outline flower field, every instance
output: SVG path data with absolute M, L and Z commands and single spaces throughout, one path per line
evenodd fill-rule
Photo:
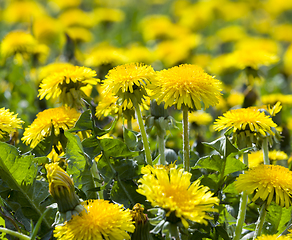
M 202 239 L 223 240 L 279 240 L 292 239 L 292 138 L 292 1 L 283 0 L 43 0 L 1 0 L 0 5 L 0 239 L 118 240 L 198 240 Z

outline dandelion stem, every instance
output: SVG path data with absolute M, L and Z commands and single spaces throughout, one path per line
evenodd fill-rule
M 146 157 L 146 163 L 152 166 L 153 165 L 151 155 L 150 148 L 146 132 L 143 122 L 142 115 L 139 104 L 135 98 L 132 99 L 132 100 L 134 108 L 135 108 L 136 113 L 140 130 L 143 143 Z
M 183 148 L 183 163 L 185 171 L 190 171 L 190 154 L 189 137 L 189 129 L 188 114 L 188 110 L 189 110 L 187 106 L 183 105 L 182 109 L 183 111 Z
M 2 232 L 16 237 L 21 240 L 29 240 L 32 239 L 28 236 L 18 232 L 11 230 L 10 230 L 6 228 L 0 227 L 0 232 Z
M 158 137 L 158 144 L 160 156 L 159 164 L 164 165 L 165 165 L 166 161 L 165 163 L 165 147 L 164 134 L 158 134 L 157 139 Z
M 268 140 L 266 136 L 263 140 L 262 147 L 263 152 L 264 164 L 266 165 L 270 165 L 270 163 L 268 153 L 269 153 L 268 148 Z
M 256 239 L 259 235 L 260 237 L 261 233 L 264 222 L 267 210 L 266 212 L 266 203 L 265 201 L 261 207 L 260 214 L 258 219 L 257 224 L 255 231 L 255 233 L 253 239 Z
M 98 171 L 96 162 L 94 161 L 96 160 L 94 160 L 92 165 L 90 169 L 91 174 L 93 177 L 93 182 L 95 187 L 101 187 L 101 184 L 96 182 L 95 179 L 101 180 L 101 178 Z M 97 196 L 97 198 L 101 199 L 105 198 L 103 196 L 103 190 L 99 190 L 101 191 L 98 191 Z
M 239 211 L 236 226 L 234 239 L 232 240 L 239 240 L 241 236 L 243 226 L 245 218 L 248 196 L 246 192 L 245 190 L 242 194 L 240 201 Z M 247 165 L 248 167 L 248 155 L 249 154 L 245 153 L 243 155 L 243 163 Z

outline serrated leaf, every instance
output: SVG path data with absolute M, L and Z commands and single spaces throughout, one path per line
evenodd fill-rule
M 74 127 L 68 131 L 72 132 L 76 132 L 80 131 L 93 130 L 93 125 L 91 112 L 90 110 L 86 110 L 81 114 L 79 118 L 76 122 Z
M 207 156 L 199 159 L 196 164 L 194 168 L 194 169 L 198 169 L 200 168 L 212 170 L 217 171 L 222 171 L 223 165 L 223 161 L 224 161 L 221 157 L 221 156 L 217 154 L 212 154 L 214 155 Z
M 139 149 L 137 148 L 139 143 L 137 135 L 138 133 L 134 131 L 128 129 L 123 126 L 123 138 L 126 144 L 131 151 L 136 151 Z
M 92 175 L 90 171 L 90 167 L 84 154 L 83 148 L 81 143 L 79 137 L 71 133 L 66 131 L 65 134 L 66 138 L 68 139 L 66 149 L 66 153 L 65 155 L 68 160 L 68 164 L 67 171 L 68 174 L 73 176 L 73 180 L 75 185 L 76 186 L 84 192 L 86 193 L 87 197 L 88 198 L 93 197 L 91 198 L 96 198 L 96 194 L 92 192 L 89 192 L 88 189 L 95 187 L 94 182 Z
M 228 235 L 225 229 L 221 226 L 216 226 L 215 228 L 218 234 L 225 240 L 231 240 L 231 239 Z
M 264 234 L 272 235 L 277 233 L 277 230 L 281 220 L 282 216 L 282 207 L 272 202 L 267 208 L 267 215 L 266 213 L 265 221 L 262 232 Z
M 87 155 L 89 159 L 93 159 L 101 153 L 100 140 L 95 136 L 91 136 L 91 137 L 86 139 L 82 141 L 82 145 L 84 150 L 84 153 Z
M 37 172 L 37 167 L 34 163 L 32 155 L 25 156 L 21 156 L 18 151 L 14 146 L 4 143 L 0 143 L 0 150 L 1 154 L 0 161 L 0 178 L 8 185 L 0 184 L 0 194 L 3 199 L 7 198 L 10 207 L 16 212 L 21 210 L 26 218 L 31 219 L 35 222 L 40 218 L 48 205 L 52 203 L 52 198 L 49 193 L 49 188 L 47 182 L 35 180 Z M 53 222 L 53 217 L 51 215 L 46 217 L 43 221 L 46 229 L 50 228 L 50 227 Z M 7 186 L 10 189 L 9 196 L 7 196 Z
M 232 153 L 238 152 L 239 150 L 232 144 L 227 136 L 224 136 L 210 143 L 204 142 L 202 143 L 205 145 L 209 147 L 210 147 L 218 152 L 225 158 L 231 154 Z
M 112 157 L 116 158 L 123 157 L 133 157 L 138 155 L 138 152 L 134 152 L 129 150 L 129 149 L 125 143 L 117 139 L 105 138 L 104 139 L 100 139 L 100 145 L 103 151 L 103 155 L 104 154 L 108 157 Z
M 137 203 L 144 203 L 145 201 L 145 197 L 137 192 L 137 186 L 133 181 L 129 181 L 117 180 L 119 181 L 115 181 L 110 193 L 111 199 L 112 200 L 119 203 L 124 205 L 127 208 L 131 208 Z
M 245 164 L 240 161 L 240 160 L 233 157 L 227 157 L 226 162 L 224 174 L 224 176 L 229 175 L 227 174 L 233 173 L 239 171 L 247 170 L 248 168 Z

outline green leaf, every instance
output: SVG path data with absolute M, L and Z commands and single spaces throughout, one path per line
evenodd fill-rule
M 129 149 L 125 143 L 117 139 L 105 138 L 104 139 L 100 139 L 100 145 L 103 151 L 103 155 L 104 154 L 108 157 L 112 157 L 116 158 L 123 157 L 133 157 L 138 155 L 138 152 L 134 152 L 129 150 Z
M 224 175 L 225 176 L 231 173 L 233 173 L 239 171 L 247 170 L 248 168 L 245 164 L 240 161 L 240 160 L 230 156 L 228 158 L 227 156 L 225 168 Z
M 237 153 L 239 150 L 232 144 L 227 136 L 224 136 L 210 143 L 204 142 L 202 143 L 205 145 L 210 147 L 218 152 L 225 158 L 231 154 L 232 153 Z
M 288 209 L 286 208 L 282 208 L 282 212 L 281 219 L 278 226 L 278 234 L 282 233 L 287 227 L 287 225 L 290 221 L 291 217 L 292 206 L 291 205 Z
M 87 194 L 87 198 L 93 197 L 91 198 L 96 198 L 96 194 L 93 192 L 87 190 L 94 188 L 95 187 L 94 182 L 94 180 L 90 171 L 90 167 L 85 156 L 82 145 L 78 136 L 71 133 L 67 131 L 65 131 L 65 135 L 68 140 L 67 142 L 66 151 L 66 155 L 65 155 L 68 160 L 68 164 L 67 171 L 68 174 L 73 176 L 74 184 L 80 189 Z
M 263 234 L 267 234 L 272 235 L 277 233 L 277 230 L 281 220 L 282 214 L 282 207 L 272 202 L 267 208 L 267 213 L 265 219 L 265 221 L 262 232 Z
M 93 130 L 93 125 L 91 111 L 89 110 L 87 110 L 81 114 L 75 125 L 72 129 L 69 130 L 69 132 L 76 132 L 80 131 Z
M 18 151 L 14 146 L 4 143 L 0 143 L 0 150 L 1 154 L 0 163 L 0 178 L 8 185 L 0 184 L 0 196 L 8 202 L 13 211 L 22 211 L 26 218 L 31 219 L 35 222 L 41 217 L 47 206 L 52 203 L 52 198 L 49 193 L 48 182 L 35 180 L 37 172 L 37 167 L 34 163 L 32 155 L 25 156 L 21 156 Z M 50 228 L 53 221 L 53 215 L 51 214 L 43 219 L 43 227 L 46 229 Z M 10 192 L 7 192 L 7 188 L 9 188 Z
M 123 126 L 123 137 L 126 144 L 131 151 L 136 151 L 140 150 L 138 148 L 139 143 L 137 135 L 138 135 L 138 133 L 134 131 L 128 129 Z
M 124 205 L 127 208 L 131 208 L 137 203 L 144 203 L 145 201 L 145 197 L 137 192 L 137 185 L 132 181 L 126 181 L 120 180 L 122 181 L 115 181 L 110 193 L 111 199 L 112 200 L 119 203 Z
M 92 160 L 93 159 L 100 154 L 101 154 L 100 140 L 95 136 L 91 136 L 91 137 L 86 139 L 82 141 L 82 145 L 84 150 L 84 152 L 87 156 L 88 158 Z
M 221 156 L 217 154 L 212 154 L 214 155 L 207 156 L 199 159 L 196 164 L 194 168 L 194 169 L 198 169 L 200 168 L 212 170 L 217 171 L 222 171 L 223 165 L 223 161 L 224 161 Z
M 231 240 L 231 239 L 228 235 L 225 229 L 221 226 L 216 226 L 215 228 L 218 234 L 225 240 Z

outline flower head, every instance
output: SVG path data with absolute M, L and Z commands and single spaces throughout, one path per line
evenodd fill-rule
M 63 225 L 56 226 L 54 231 L 54 235 L 57 239 L 68 240 L 89 240 L 96 239 L 100 240 L 105 239 L 109 240 L 132 239 L 127 232 L 134 232 L 135 227 L 132 220 L 132 216 L 129 210 L 124 210 L 122 205 L 114 204 L 106 200 L 99 199 L 97 200 L 92 200 L 86 201 L 82 203 L 86 210 L 82 211 L 79 216 L 74 216 L 71 220 L 67 222 Z
M 37 117 L 29 127 L 25 129 L 22 140 L 24 142 L 27 144 L 30 144 L 30 147 L 33 148 L 41 141 L 46 137 L 52 134 L 52 129 L 54 129 L 53 135 L 58 136 L 62 130 L 67 130 L 73 127 L 75 123 L 78 119 L 80 115 L 76 110 L 68 107 L 59 107 L 45 110 L 37 114 Z
M 254 240 L 287 240 L 291 239 L 291 236 L 287 235 L 280 236 L 277 234 L 273 234 L 275 235 L 263 235 L 259 236 Z
M 173 67 L 169 69 L 165 70 L 159 71 L 156 76 L 150 87 L 153 91 L 153 95 L 152 98 L 157 100 L 158 105 L 163 101 L 165 102 L 165 108 L 176 104 L 177 108 L 181 109 L 182 105 L 186 105 L 191 109 L 195 109 L 200 110 L 203 102 L 205 109 L 209 107 L 217 104 L 221 95 L 221 82 L 215 79 L 211 76 L 206 73 L 201 67 L 195 65 L 187 64 L 182 64 L 182 65 Z
M 167 169 L 163 166 L 159 166 L 154 168 L 148 165 L 148 166 L 142 168 L 141 172 L 145 175 L 137 182 L 141 183 L 137 191 L 141 194 L 146 196 L 148 201 L 155 207 L 161 207 L 167 211 L 166 217 L 173 213 L 174 213 L 176 217 L 181 219 L 183 225 L 187 228 L 188 224 L 187 219 L 195 222 L 207 224 L 206 219 L 213 219 L 205 212 L 213 212 L 217 210 L 212 207 L 219 204 L 219 199 L 216 197 L 212 197 L 213 193 L 210 192 L 208 187 L 200 185 L 200 181 L 198 180 L 192 183 L 190 181 L 192 174 L 181 169 L 171 168 Z
M 6 137 L 5 136 L 6 134 L 10 134 L 16 131 L 16 129 L 20 129 L 22 128 L 21 124 L 24 122 L 21 119 L 17 118 L 17 114 L 15 114 L 8 109 L 2 108 L 0 110 L 0 140 L 1 140 Z
M 217 119 L 214 124 L 214 129 L 218 131 L 225 129 L 227 131 L 232 129 L 235 139 L 235 143 L 239 137 L 250 138 L 250 142 L 258 142 L 263 137 L 268 136 L 274 136 L 275 134 L 272 129 L 278 126 L 273 122 L 271 117 L 260 111 L 255 107 L 248 108 L 244 108 L 231 110 L 225 113 Z
M 105 94 L 112 94 L 119 97 L 122 101 L 129 100 L 134 97 L 141 104 L 143 97 L 148 95 L 146 91 L 146 85 L 150 83 L 154 77 L 155 73 L 152 67 L 147 65 L 144 65 L 140 63 L 130 63 L 128 64 L 120 65 L 114 68 L 109 71 L 103 84 L 104 89 L 103 90 Z
M 37 43 L 36 39 L 30 34 L 24 31 L 23 31 L 17 30 L 19 31 L 12 31 L 7 34 L 4 38 L 1 44 L 1 48 L 0 50 L 1 56 L 5 59 L 16 54 L 21 54 L 24 58 L 28 58 L 29 55 L 34 53 Z
M 74 67 L 69 67 L 53 73 L 44 79 L 42 81 L 40 85 L 39 94 L 40 99 L 46 98 L 47 100 L 51 98 L 53 99 L 57 99 L 65 105 L 78 108 L 82 105 L 82 98 L 85 97 L 85 93 L 82 91 L 82 87 L 85 87 L 89 85 L 96 85 L 99 80 L 93 77 L 97 76 L 95 71 L 85 67 L 73 66 Z
M 260 165 L 254 168 L 247 171 L 243 174 L 240 174 L 235 183 L 235 187 L 240 191 L 247 191 L 247 195 L 248 194 L 256 193 L 255 194 L 251 201 L 255 201 L 260 198 L 264 201 L 267 201 L 268 205 L 273 201 L 282 207 L 288 208 L 291 204 L 292 184 L 292 173 L 289 169 L 279 165 Z
M 60 167 L 59 167 L 58 163 L 53 163 L 49 164 L 46 164 L 47 176 L 49 183 L 49 191 L 58 204 L 59 211 L 63 213 L 68 212 L 66 211 L 73 210 L 77 205 L 81 204 L 80 203 L 79 199 L 75 192 L 75 189 L 73 181 L 65 171 Z

